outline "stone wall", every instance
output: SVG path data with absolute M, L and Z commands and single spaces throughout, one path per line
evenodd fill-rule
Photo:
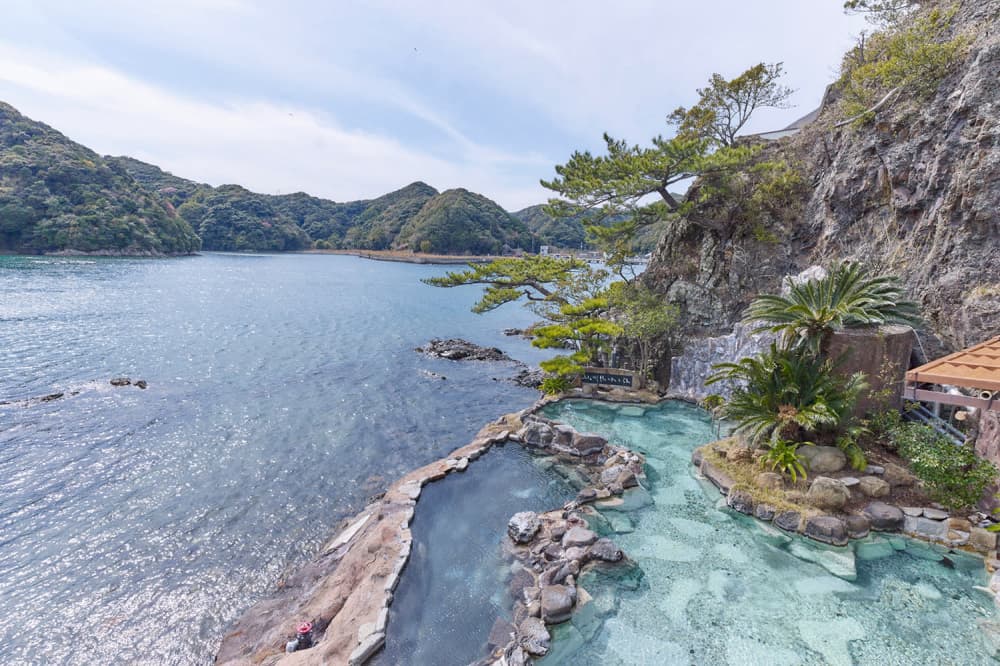
M 754 334 L 752 326 L 737 322 L 732 332 L 726 335 L 693 340 L 686 344 L 683 353 L 673 358 L 668 395 L 699 401 L 711 394 L 718 394 L 729 399 L 734 386 L 731 382 L 722 382 L 709 386 L 704 385 L 705 379 L 712 374 L 712 366 L 717 363 L 738 361 L 745 357 L 755 355 L 766 349 L 775 338 L 771 333 Z

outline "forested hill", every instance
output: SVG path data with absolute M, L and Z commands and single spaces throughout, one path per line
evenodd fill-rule
M 214 187 L 170 174 L 155 166 L 129 157 L 101 156 L 43 124 L 24 117 L 10 105 L 0 102 L 0 251 L 27 253 L 69 252 L 134 255 L 162 255 L 190 253 L 201 249 L 231 251 L 279 251 L 321 248 L 422 250 L 445 254 L 498 253 L 507 249 L 528 249 L 541 244 L 521 222 L 484 196 L 459 189 L 441 193 L 421 181 L 371 200 L 336 202 L 302 193 L 271 195 L 256 193 L 234 184 Z
M 201 235 L 205 250 L 298 250 L 310 247 L 356 249 L 395 249 L 452 254 L 500 253 L 505 249 L 530 248 L 538 243 L 523 224 L 486 197 L 462 189 L 440 193 L 431 186 L 419 181 L 371 200 L 336 202 L 300 193 L 281 195 L 258 194 L 235 185 L 215 187 L 179 178 L 152 165 L 127 157 L 107 158 L 117 163 L 148 188 L 169 200 L 181 216 Z
M 525 224 L 530 232 L 535 235 L 540 244 L 553 246 L 559 248 L 582 249 L 595 247 L 586 233 L 585 226 L 586 220 L 584 215 L 565 217 L 555 217 L 546 213 L 546 204 L 539 204 L 514 212 L 513 215 Z M 662 222 L 643 227 L 637 234 L 634 240 L 634 252 L 639 253 L 649 253 L 655 248 L 666 227 L 666 223 Z M 617 222 L 622 220 L 623 216 L 612 216 L 606 222 Z
M 60 251 L 117 254 L 182 254 L 197 251 L 200 246 L 199 238 L 168 202 L 143 187 L 117 163 L 107 160 L 44 124 L 28 119 L 8 104 L 0 102 L 0 251 L 28 253 L 56 252 Z

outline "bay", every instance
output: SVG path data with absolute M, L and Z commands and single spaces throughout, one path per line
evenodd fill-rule
M 209 254 L 189 258 L 162 260 L 0 256 L 0 403 L 0 462 L 0 660 L 4 663 L 125 663 L 192 664 L 209 662 L 225 628 L 251 603 L 267 594 L 294 567 L 306 561 L 333 533 L 337 524 L 403 472 L 430 461 L 467 442 L 485 422 L 529 404 L 538 393 L 492 379 L 511 376 L 510 364 L 457 363 L 426 358 L 412 350 L 432 337 L 462 337 L 534 364 L 545 355 L 522 340 L 503 336 L 502 328 L 529 325 L 533 316 L 517 307 L 478 316 L 468 310 L 479 294 L 478 288 L 435 289 L 419 279 L 444 273 L 445 267 L 373 262 L 346 256 Z M 148 389 L 110 386 L 109 379 L 120 376 L 147 380 Z M 37 398 L 58 392 L 64 396 L 44 403 Z

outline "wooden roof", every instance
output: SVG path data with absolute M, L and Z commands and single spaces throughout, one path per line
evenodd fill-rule
M 906 373 L 906 380 L 910 383 L 929 383 L 943 385 L 950 385 L 981 390 L 1000 391 L 1000 335 L 985 342 L 930 362 Z

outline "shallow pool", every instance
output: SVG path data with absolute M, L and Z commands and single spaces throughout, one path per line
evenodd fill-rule
M 979 623 L 995 621 L 993 600 L 973 587 L 987 583 L 981 560 L 898 538 L 872 537 L 857 548 L 828 548 L 788 535 L 725 508 L 716 489 L 693 475 L 689 457 L 693 448 L 714 438 L 712 425 L 703 411 L 683 403 L 666 403 L 656 407 L 617 406 L 585 401 L 565 401 L 548 406 L 544 415 L 570 424 L 581 431 L 596 431 L 647 456 L 650 505 L 627 512 L 603 511 L 596 527 L 611 534 L 638 566 L 630 572 L 585 575 L 581 583 L 595 598 L 593 604 L 556 629 L 554 651 L 540 663 L 585 665 L 684 664 L 839 665 L 991 664 L 994 651 Z

